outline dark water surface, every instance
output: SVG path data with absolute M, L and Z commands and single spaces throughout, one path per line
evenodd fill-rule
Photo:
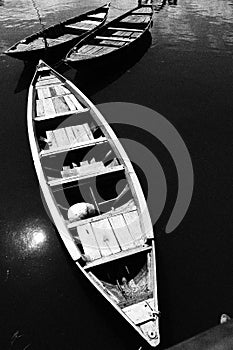
M 85 75 L 69 68 L 59 70 L 80 86 L 95 103 L 120 101 L 135 103 L 152 108 L 167 118 L 177 129 L 188 147 L 194 167 L 195 185 L 192 203 L 183 221 L 175 231 L 168 235 L 161 233 L 172 207 L 168 200 L 163 218 L 154 227 L 159 233 L 157 240 L 157 250 L 159 306 L 161 313 L 161 330 L 162 348 L 172 345 L 217 324 L 221 313 L 225 312 L 233 316 L 233 283 L 232 268 L 233 264 L 232 195 L 232 122 L 233 100 L 232 95 L 233 73 L 233 0 L 178 0 L 177 6 L 164 2 L 154 17 L 153 37 L 145 45 L 144 51 L 129 59 L 126 65 L 119 62 L 119 66 Z M 0 311 L 0 349 L 72 350 L 77 349 L 138 349 L 143 343 L 135 333 L 92 288 L 72 262 L 44 210 L 29 148 L 26 124 L 27 91 L 34 68 L 24 68 L 24 63 L 0 54 L 0 144 L 1 161 L 0 176 L 1 213 L 0 258 Z M 40 28 L 31 0 L 0 0 L 0 48 L 1 52 L 18 40 Z M 86 1 L 36 0 L 45 24 L 54 23 L 102 4 L 99 0 Z M 168 198 L 173 203 L 177 188 L 177 180 L 174 165 L 168 155 L 164 155 L 159 143 L 153 142 L 151 149 L 161 162 L 168 181 Z M 136 1 L 114 1 L 111 16 L 121 14 L 120 7 L 127 9 L 135 5 Z M 130 137 L 128 128 L 119 128 L 119 136 Z

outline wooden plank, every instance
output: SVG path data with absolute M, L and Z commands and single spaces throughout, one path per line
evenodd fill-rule
M 44 98 L 43 96 L 42 89 L 43 88 L 37 88 L 37 93 L 39 101 L 40 100 Z
M 82 167 L 86 168 L 84 164 L 83 166 L 79 167 L 79 174 L 76 176 L 69 177 L 63 178 L 57 178 L 59 179 L 49 181 L 49 185 L 52 186 L 59 186 L 65 183 L 67 184 L 71 182 L 78 180 L 76 179 L 83 180 L 87 180 L 86 183 L 90 183 L 92 178 L 100 175 L 113 173 L 118 171 L 122 171 L 122 166 L 117 166 L 113 168 L 109 169 L 108 167 L 105 171 L 105 169 L 102 171 L 98 169 L 96 171 L 90 168 L 90 172 L 89 169 L 84 169 L 83 171 Z M 76 221 L 74 226 L 72 222 L 72 227 L 79 226 Z M 54 191 L 59 191 L 63 188 L 56 187 L 58 188 Z M 88 219 L 84 219 L 90 221 L 90 222 L 92 221 Z M 100 218 L 99 221 L 101 220 Z M 96 220 L 91 220 L 94 221 Z
M 38 81 L 50 79 L 53 79 L 57 77 L 53 74 L 48 74 L 50 75 L 40 75 L 38 79 Z
M 73 94 L 70 94 L 69 96 L 72 101 L 76 107 L 76 109 L 81 111 L 85 109 L 84 108 L 81 104 Z
M 100 22 L 98 21 L 92 20 L 94 19 L 90 19 L 88 20 L 84 20 L 79 23 L 86 24 L 94 25 L 93 24 L 96 26 L 100 24 Z
M 66 133 L 64 129 L 62 128 L 60 129 L 56 129 L 53 131 L 58 147 L 63 146 L 69 145 L 70 143 Z
M 87 53 L 89 54 L 94 51 L 98 49 L 100 47 L 97 45 L 85 45 L 79 49 L 78 52 L 79 53 L 83 54 L 87 54 Z
M 69 110 L 69 111 L 48 116 L 44 116 L 36 117 L 33 119 L 37 121 L 42 121 L 53 118 L 58 118 L 56 117 L 62 116 L 74 114 L 84 113 L 90 110 L 88 109 L 90 108 L 84 108 L 84 109 L 79 111 L 77 110 L 74 112 L 73 112 Z
M 75 111 L 76 109 L 76 107 L 70 97 L 71 93 L 70 95 L 64 95 L 65 102 L 66 102 L 68 106 L 71 111 Z
M 103 40 L 98 44 L 105 45 L 107 45 L 109 48 L 110 44 L 113 50 L 114 50 L 122 46 L 126 45 L 126 43 L 121 41 L 104 40 Z
M 94 45 L 84 45 L 78 50 L 78 54 L 79 53 L 85 54 L 86 53 L 94 47 L 96 46 Z
M 101 13 L 93 14 L 86 16 L 89 18 L 95 18 L 104 19 L 104 18 L 106 15 L 106 13 L 104 12 Z M 99 23 L 101 23 L 100 21 Z
M 109 255 L 97 260 L 93 262 L 87 263 L 87 265 L 83 268 L 86 269 L 86 270 L 95 266 L 110 262 L 110 261 L 114 261 L 118 259 L 124 258 L 128 256 L 132 256 L 133 254 L 137 254 L 142 252 L 151 251 L 151 247 L 149 246 L 143 246 L 141 247 L 137 247 L 133 249 L 122 251 L 114 255 Z
M 123 214 L 125 220 L 129 230 L 132 236 L 134 237 L 136 246 L 137 245 L 140 245 L 144 243 L 144 241 L 143 237 L 145 237 L 142 232 L 140 225 L 139 218 L 137 210 L 136 210 L 134 211 L 133 211 Z
M 134 38 L 135 39 L 141 36 L 141 33 L 135 32 L 136 33 L 132 33 L 131 38 Z
M 54 88 L 56 92 L 56 96 L 60 96 L 65 94 L 65 92 L 62 85 L 57 85 L 55 86 L 54 87 Z
M 153 317 L 152 310 L 150 309 L 145 301 L 141 301 L 141 302 L 123 308 L 124 313 L 132 320 L 134 324 L 139 324 L 144 323 L 153 319 Z
M 49 146 L 49 150 L 52 150 L 57 148 L 58 146 L 57 142 L 56 141 L 55 136 L 53 132 L 54 131 L 49 131 L 51 130 L 47 131 L 46 132 L 46 137 L 48 141 L 52 143 L 52 144 L 53 145 Z
M 52 79 L 48 79 L 39 81 L 36 83 L 36 87 L 41 86 L 56 84 L 60 84 L 61 82 L 58 78 L 54 78 Z
M 53 74 L 49 74 L 51 75 L 44 75 L 39 77 L 38 80 L 38 81 L 42 82 L 41 81 L 51 80 L 51 81 L 55 79 L 59 79 Z
M 129 231 L 125 221 L 123 215 L 119 215 L 109 218 L 109 220 L 111 225 L 122 250 L 126 250 L 132 248 L 136 247 L 135 246 L 134 240 Z
M 57 95 L 57 93 L 55 89 L 55 86 L 48 86 L 49 89 L 51 94 L 51 97 L 56 97 Z
M 113 51 L 116 50 L 116 47 L 110 47 L 107 46 L 103 47 L 102 51 L 97 53 L 96 56 L 100 55 L 98 54 L 104 55 Z
M 43 88 L 39 88 L 37 89 L 38 95 L 40 99 L 47 98 L 51 97 L 51 95 L 50 91 L 48 87 L 41 87 Z
M 36 114 L 38 117 L 46 115 L 45 114 L 43 102 L 42 100 L 36 100 Z
M 103 257 L 111 255 L 120 252 L 120 247 L 116 239 L 109 222 L 107 219 L 104 219 L 99 221 L 91 223 L 92 228 L 96 238 L 100 250 Z
M 72 127 L 66 127 L 65 130 L 68 138 L 71 145 L 77 142 L 76 138 L 73 132 Z
M 90 223 L 77 227 L 77 229 L 78 235 L 81 241 L 85 254 L 86 255 L 90 257 L 90 258 L 94 260 L 100 258 L 101 258 L 100 250 L 95 236 Z
M 144 31 L 140 29 L 130 28 L 126 28 L 112 27 L 108 27 L 108 29 L 115 30 L 129 31 L 136 32 L 142 32 Z
M 87 134 L 90 140 L 93 140 L 94 138 L 94 137 L 88 124 L 89 123 L 84 123 L 83 126 L 86 131 Z
M 46 116 L 50 116 L 56 114 L 56 111 L 54 105 L 52 101 L 52 98 L 46 98 L 48 99 L 43 99 L 44 112 Z
M 100 138 L 92 140 L 91 141 L 78 143 L 78 140 L 75 144 L 65 148 L 63 147 L 61 147 L 54 151 L 48 150 L 42 150 L 40 153 L 41 156 L 44 157 L 57 154 L 57 153 L 66 152 L 66 151 L 71 149 L 73 150 L 87 147 L 92 146 L 94 146 L 98 144 L 107 142 L 107 139 L 104 137 L 100 137 Z
M 102 49 L 102 47 L 98 45 L 96 45 L 96 46 L 92 48 L 93 49 L 88 51 L 88 55 L 92 55 L 96 53 L 100 50 Z
M 77 141 L 79 142 L 88 141 L 90 140 L 88 134 L 86 132 L 85 127 L 84 129 L 83 125 L 75 125 L 77 126 L 72 126 L 72 129 L 73 131 Z
M 134 32 L 131 31 L 117 31 L 114 33 L 112 33 L 113 36 L 128 37 Z
M 58 97 L 54 97 L 52 100 L 56 113 L 58 114 L 69 111 L 70 110 L 69 107 L 66 102 L 63 96 L 56 96 Z
M 109 40 L 114 41 L 118 41 L 131 42 L 132 40 L 133 39 L 123 38 L 120 37 L 118 38 L 112 36 L 106 37 L 108 36 L 97 36 L 94 38 L 98 39 Z

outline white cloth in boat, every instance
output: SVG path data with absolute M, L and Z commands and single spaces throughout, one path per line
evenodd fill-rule
M 94 205 L 89 203 L 81 202 L 82 203 L 77 203 L 71 206 L 68 211 L 68 217 L 69 221 L 74 221 L 84 219 L 89 217 L 95 215 L 96 211 Z

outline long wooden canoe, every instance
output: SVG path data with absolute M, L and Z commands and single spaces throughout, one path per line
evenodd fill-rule
M 141 5 L 131 10 L 110 22 L 107 23 L 101 28 L 87 38 L 85 38 L 75 45 L 67 54 L 64 60 L 65 62 L 74 67 L 78 66 L 82 62 L 95 62 L 106 57 L 108 59 L 124 52 L 126 57 L 128 49 L 136 46 L 143 37 L 146 32 L 148 32 L 152 25 L 153 6 L 148 4 L 149 5 Z
M 143 193 L 131 163 L 120 143 L 110 126 L 100 112 L 82 92 L 71 82 L 40 60 L 29 89 L 27 115 L 29 140 L 33 159 L 40 186 L 51 217 L 71 257 L 87 278 L 135 330 L 153 347 L 159 345 L 159 334 L 155 253 L 155 245 L 153 229 Z
M 7 50 L 4 53 L 12 57 L 27 61 L 39 59 L 44 57 L 49 58 L 57 59 L 59 56 L 62 57 L 62 52 L 69 50 L 73 45 L 103 25 L 107 17 L 110 5 L 109 3 L 101 7 L 90 11 L 84 14 L 78 15 L 58 24 L 49 27 L 44 30 L 35 33 L 23 39 L 16 43 Z

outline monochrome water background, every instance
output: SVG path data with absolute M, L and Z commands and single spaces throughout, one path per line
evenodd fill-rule
M 218 324 L 222 312 L 233 316 L 233 276 L 232 178 L 233 56 L 233 0 L 177 0 L 177 3 L 167 2 L 157 3 L 151 37 L 138 54 L 112 67 L 103 67 L 93 72 L 80 72 L 67 67 L 58 66 L 58 70 L 80 87 L 94 103 L 117 102 L 128 102 L 146 106 L 160 113 L 172 123 L 183 139 L 190 153 L 194 170 L 194 190 L 191 205 L 182 223 L 170 234 L 164 234 L 164 228 L 173 207 L 178 187 L 176 170 L 171 158 L 158 141 L 151 140 L 150 149 L 159 160 L 166 176 L 168 188 L 167 202 L 163 215 L 155 226 L 158 276 L 158 296 L 160 312 L 161 348 L 165 348 Z M 27 91 L 35 68 L 24 66 L 23 62 L 5 56 L 1 53 L 18 40 L 41 28 L 31 0 L 0 0 L 0 7 L 0 154 L 0 205 L 1 209 L 0 220 L 0 296 L 0 349 L 62 350 L 117 349 L 134 350 L 147 347 L 136 333 L 93 288 L 73 263 L 44 209 L 29 147 L 26 122 Z M 95 0 L 36 0 L 44 24 L 49 25 L 102 5 L 103 1 Z M 137 1 L 113 0 L 110 19 L 135 6 Z M 140 132 L 121 125 L 115 126 L 119 137 L 137 138 L 141 143 L 146 142 Z M 148 163 L 148 169 L 137 169 L 143 188 L 147 192 L 145 175 L 150 167 Z

